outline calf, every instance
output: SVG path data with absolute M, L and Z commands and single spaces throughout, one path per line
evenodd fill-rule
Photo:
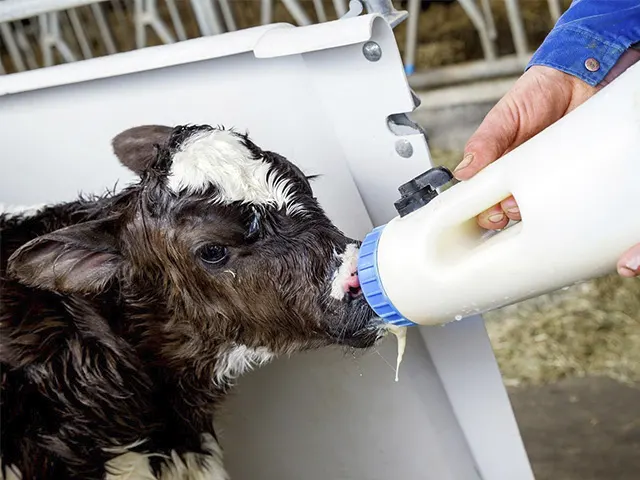
M 114 151 L 121 161 L 140 176 L 140 181 L 119 192 L 45 207 L 30 215 L 0 215 L 2 289 L 0 323 L 2 475 L 6 478 L 39 479 L 225 479 L 213 421 L 214 410 L 238 375 L 275 357 L 333 344 L 362 348 L 374 345 L 386 330 L 363 299 L 356 274 L 358 243 L 344 236 L 323 213 L 306 178 L 296 166 L 278 154 L 262 150 L 245 135 L 211 126 L 146 126 L 127 130 L 114 139 Z

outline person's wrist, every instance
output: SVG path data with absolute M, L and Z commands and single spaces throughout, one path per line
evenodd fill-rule
M 531 67 L 531 70 L 535 70 L 542 76 L 558 85 L 562 85 L 566 94 L 571 97 L 584 97 L 586 98 L 592 95 L 602 87 L 599 85 L 593 86 L 591 85 L 581 78 L 575 75 L 556 68 L 539 65 Z

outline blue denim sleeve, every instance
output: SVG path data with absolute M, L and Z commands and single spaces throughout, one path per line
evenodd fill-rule
M 626 50 L 632 45 L 640 41 L 640 0 L 574 0 L 569 8 L 561 17 L 529 62 L 527 69 L 534 65 L 548 66 L 580 78 L 592 86 L 599 84 Z

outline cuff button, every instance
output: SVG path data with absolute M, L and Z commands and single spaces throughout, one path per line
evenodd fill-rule
M 600 68 L 600 62 L 594 58 L 588 58 L 585 62 L 584 64 L 586 69 L 591 72 L 595 72 L 599 70 Z

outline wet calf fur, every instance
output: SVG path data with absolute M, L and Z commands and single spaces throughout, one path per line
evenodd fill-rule
M 124 131 L 113 140 L 114 151 L 122 163 L 141 176 L 139 181 L 119 192 L 45 207 L 30 215 L 0 214 L 1 266 L 0 358 L 2 370 L 1 409 L 2 473 L 4 477 L 30 479 L 101 478 L 226 479 L 214 427 L 214 410 L 238 375 L 275 357 L 329 345 L 371 347 L 383 333 L 381 323 L 366 304 L 353 279 L 358 243 L 344 236 L 323 213 L 306 178 L 296 166 L 278 154 L 262 150 L 246 136 L 230 130 L 205 126 L 143 126 Z

